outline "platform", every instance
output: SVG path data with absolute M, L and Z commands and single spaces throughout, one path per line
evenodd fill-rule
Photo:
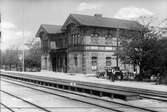
M 144 82 L 128 81 L 117 81 L 113 82 L 109 80 L 105 79 L 99 79 L 95 77 L 92 76 L 92 74 L 86 74 L 88 75 L 82 74 L 78 74 L 70 75 L 65 73 L 51 72 L 46 71 L 40 72 L 21 72 L 11 71 L 7 71 L 7 72 L 11 73 L 9 72 L 16 73 L 25 73 L 31 75 L 41 76 L 55 78 L 71 80 L 76 81 L 88 82 L 102 84 L 108 85 L 112 85 L 126 87 L 137 88 L 142 89 L 153 90 L 163 92 L 167 92 L 167 85 L 155 85 L 155 83 L 153 82 Z
M 55 77 L 51 77 L 33 74 L 34 73 L 12 72 L 4 72 L 6 73 L 11 77 L 17 79 L 25 81 L 39 84 L 43 85 L 47 85 L 63 89 L 75 91 L 80 92 L 86 93 L 99 96 L 108 96 L 112 98 L 117 98 L 125 100 L 135 100 L 140 98 L 139 94 L 125 91 L 116 89 L 109 88 L 107 87 L 103 84 L 99 84 L 94 82 L 88 81 L 77 80 L 62 78 Z M 76 76 L 71 76 L 74 77 Z

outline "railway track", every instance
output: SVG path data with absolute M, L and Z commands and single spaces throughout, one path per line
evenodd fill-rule
M 0 105 L 4 106 L 3 107 L 11 112 L 15 112 L 13 109 L 6 105 L 1 102 L 0 101 Z M 2 107 L 1 108 L 2 110 Z
M 26 100 L 22 98 L 10 93 L 3 90 L 0 90 L 2 92 L 8 95 L 18 99 L 30 105 L 32 105 L 32 106 L 45 112 L 51 112 L 51 111 L 47 109 L 36 104 Z M 15 111 L 11 109 L 11 108 L 4 105 L 5 107 L 13 112 L 15 112 Z
M 35 90 L 45 92 L 45 93 L 57 95 L 63 97 L 74 100 L 86 103 L 97 106 L 114 111 L 119 112 L 158 112 L 158 111 L 143 107 L 141 107 L 130 105 L 123 103 L 118 102 L 104 99 L 97 97 L 84 94 L 79 93 L 77 92 L 65 90 L 60 89 L 48 86 L 42 85 L 26 82 L 22 83 L 23 81 L 13 82 L 17 80 L 12 81 L 6 80 L 6 82 L 21 86 L 22 86 Z M 73 98 L 76 96 L 76 95 L 81 97 L 80 98 L 83 100 Z M 66 93 L 65 96 L 61 92 Z M 40 86 L 40 88 L 42 87 L 43 89 L 39 89 Z M 72 96 L 74 95 L 74 96 L 72 99 L 71 96 Z M 95 101 L 96 102 L 91 102 L 91 101 Z M 97 102 L 101 102 L 102 103 L 97 103 Z M 86 99 L 88 100 L 85 100 Z

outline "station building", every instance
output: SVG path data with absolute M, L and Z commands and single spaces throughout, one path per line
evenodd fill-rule
M 106 66 L 117 67 L 123 70 L 133 71 L 134 67 L 131 65 L 121 63 L 118 57 L 115 53 L 122 44 L 122 39 L 128 39 L 131 37 L 136 36 L 137 33 L 140 33 L 141 26 L 138 22 L 134 21 L 124 20 L 104 17 L 100 14 L 95 14 L 94 16 L 75 14 L 70 14 L 62 26 L 57 25 L 53 25 L 43 24 L 40 27 L 37 32 L 36 37 L 40 37 L 41 41 L 42 54 L 41 61 L 41 69 L 46 70 L 59 72 L 80 73 L 95 73 L 98 71 L 103 71 Z

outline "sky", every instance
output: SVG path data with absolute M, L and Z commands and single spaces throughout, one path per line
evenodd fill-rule
M 161 19 L 167 18 L 167 0 L 2 0 L 0 1 L 1 17 L 1 30 L 2 34 L 1 47 L 3 49 L 14 47 L 23 48 L 24 43 L 26 43 L 36 37 L 35 36 L 35 35 L 41 24 L 43 24 L 63 25 L 63 24 L 71 12 L 72 13 L 91 15 L 94 15 L 95 13 L 102 14 L 104 18 L 105 17 L 124 19 L 130 19 L 128 20 L 134 19 L 141 16 L 152 16 L 156 18 L 156 21 L 163 20 Z

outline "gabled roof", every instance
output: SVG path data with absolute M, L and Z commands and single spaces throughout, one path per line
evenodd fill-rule
M 46 24 L 42 24 L 39 29 L 36 35 L 36 37 L 39 37 L 39 33 L 44 30 L 46 32 L 49 34 L 53 34 L 64 33 L 61 31 L 61 27 L 63 26 L 59 25 L 52 25 Z
M 136 30 L 141 30 L 142 26 L 142 25 L 135 21 L 126 20 L 118 19 L 110 18 L 95 16 L 84 15 L 76 14 L 70 14 L 69 18 L 71 18 L 77 21 L 80 25 L 87 26 L 101 27 L 110 28 L 119 28 L 123 29 Z M 62 30 L 63 29 L 67 26 L 64 26 L 65 24 L 63 26 Z
M 59 25 L 52 25 L 46 24 L 42 24 L 41 27 L 42 27 L 48 32 L 46 33 L 53 34 L 58 33 L 62 33 L 61 28 L 63 26 Z

